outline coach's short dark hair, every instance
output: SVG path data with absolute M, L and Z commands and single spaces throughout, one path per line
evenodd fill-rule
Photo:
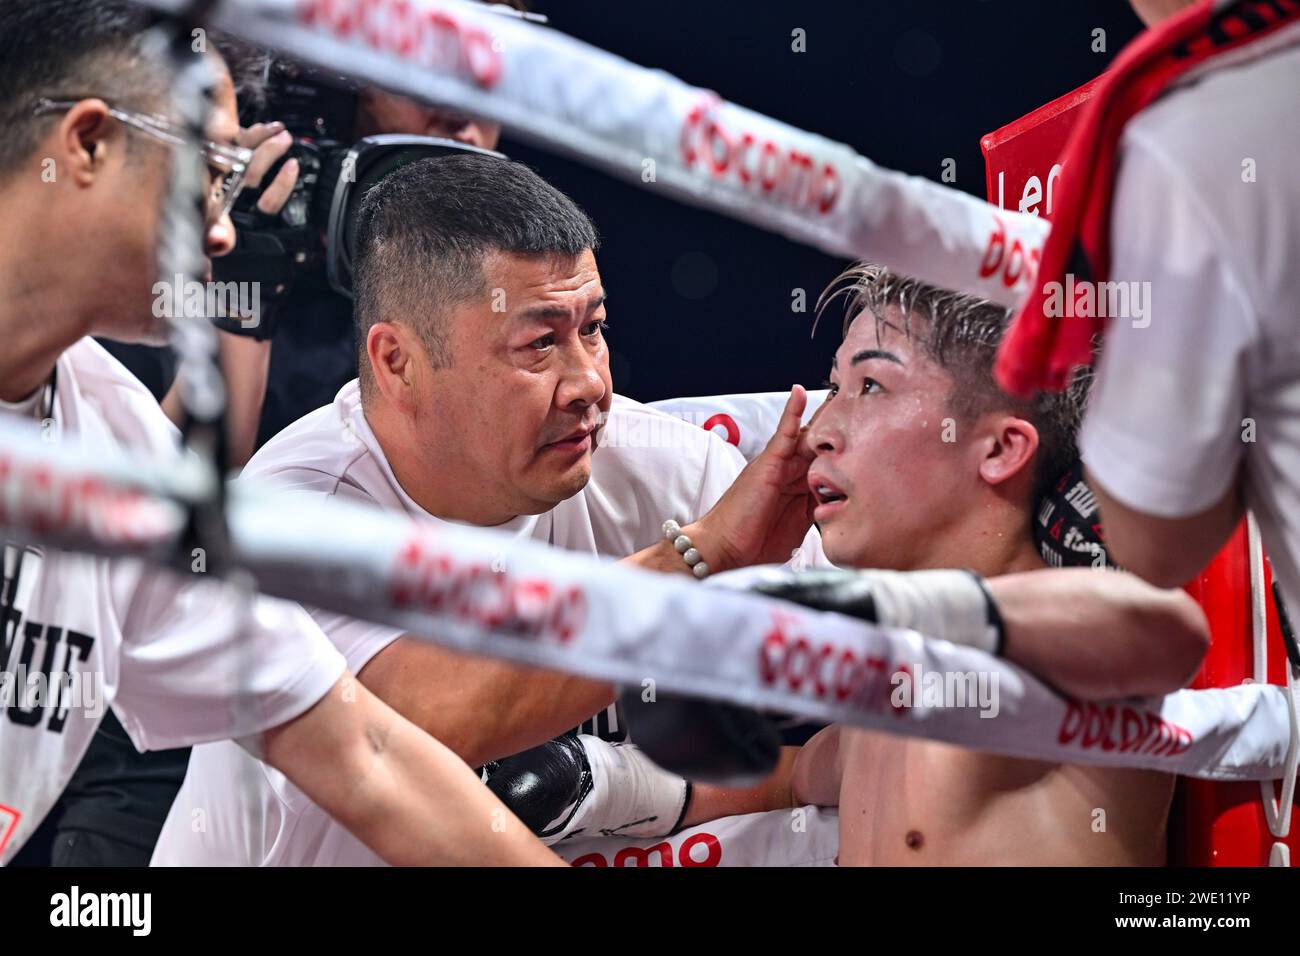
M 0 178 L 9 175 L 34 152 L 42 133 L 55 118 L 31 116 L 37 98 L 66 99 L 96 96 L 130 109 L 155 111 L 166 88 L 167 71 L 147 54 L 143 39 L 151 19 L 141 6 L 117 0 L 0 0 L 0 130 Z
M 849 267 L 826 288 L 818 302 L 818 314 L 840 296 L 847 300 L 843 333 L 847 335 L 852 322 L 867 314 L 878 324 L 894 328 L 919 345 L 925 355 L 950 375 L 953 384 L 948 397 L 949 407 L 966 422 L 989 410 L 1007 409 L 1033 423 L 1039 434 L 1039 446 L 1035 463 L 1034 484 L 1035 498 L 1061 477 L 1078 456 L 1077 435 L 1092 376 L 1081 368 L 1065 392 L 1043 392 L 1030 401 L 1018 401 L 1000 390 L 992 373 L 997 349 L 1012 316 L 1011 310 L 978 297 L 937 288 L 910 277 L 897 275 L 876 264 L 862 262 Z
M 366 195 L 359 213 L 354 270 L 355 312 L 363 389 L 371 382 L 364 346 L 370 328 L 380 321 L 404 323 L 418 331 L 437 367 L 450 363 L 444 319 L 450 308 L 488 295 L 483 265 L 488 252 L 574 256 L 598 246 L 598 235 L 588 216 L 570 199 L 523 164 L 483 154 L 464 153 L 419 160 L 390 174 Z

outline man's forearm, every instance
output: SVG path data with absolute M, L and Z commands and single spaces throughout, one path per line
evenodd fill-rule
M 561 861 L 536 839 L 451 751 L 391 710 L 347 676 L 302 716 L 265 733 L 262 741 L 264 760 L 281 771 L 315 802 L 387 862 L 396 865 L 562 865 Z
M 1240 481 L 1235 482 L 1218 502 L 1199 514 L 1176 518 L 1161 517 L 1144 513 L 1120 503 L 1095 476 L 1088 472 L 1089 483 L 1098 500 L 1100 513 L 1106 532 L 1107 549 L 1116 562 L 1148 582 L 1161 587 L 1178 587 L 1188 582 L 1208 564 L 1223 546 L 1244 515 Z
M 1025 667 L 1064 693 L 1087 700 L 1166 694 L 1184 686 L 1200 665 L 1209 643 L 1208 627 L 1198 605 L 1182 591 L 1158 589 L 1127 573 L 1079 569 L 1062 569 L 1006 575 L 988 579 L 988 587 L 1002 615 L 1006 632 L 1005 657 Z
M 269 375 L 271 342 L 251 339 L 219 331 L 218 335 L 221 367 L 228 397 L 227 421 L 228 463 L 233 468 L 242 467 L 254 453 Z M 184 423 L 185 411 L 180 394 L 181 384 L 178 377 L 160 403 L 168 418 L 180 428 Z
M 356 834 L 392 865 L 563 865 L 481 782 L 475 773 L 439 742 L 395 714 L 383 732 L 373 729 L 360 760 L 369 762 L 369 768 L 345 802 L 343 811 Z
M 693 576 L 692 568 L 685 561 L 682 554 L 677 551 L 671 541 L 664 539 L 623 559 L 619 563 L 625 564 L 649 571 Z M 683 527 L 682 531 L 697 544 L 702 544 L 694 539 L 698 536 L 695 524 Z M 708 562 L 713 570 L 722 570 L 713 566 L 714 562 Z M 708 561 L 707 555 L 704 559 Z
M 783 747 L 778 766 L 769 777 L 753 787 L 738 789 L 696 783 L 692 789 L 692 795 L 682 822 L 684 828 L 726 816 L 792 808 L 794 804 L 792 793 L 792 778 L 799 747 Z
M 251 457 L 255 449 L 268 382 L 272 343 L 218 331 L 222 369 L 228 393 L 227 427 L 229 446 L 229 464 L 233 467 L 242 467 Z
M 445 744 L 472 767 L 532 748 L 580 724 L 612 703 L 616 693 L 611 685 L 569 675 L 457 653 L 413 637 L 404 637 L 385 648 L 361 669 L 360 681 L 396 711 Z

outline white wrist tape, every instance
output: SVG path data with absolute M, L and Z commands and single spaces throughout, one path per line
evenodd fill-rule
M 977 648 L 992 654 L 1000 653 L 1002 630 L 1000 615 L 980 579 L 969 571 L 941 569 L 904 572 L 890 571 L 865 571 L 872 583 L 872 596 L 880 623 L 913 629 L 928 637 Z
M 658 767 L 633 744 L 613 744 L 591 735 L 579 735 L 592 770 L 592 788 L 563 829 L 545 841 L 549 846 L 581 831 L 584 836 L 618 836 L 655 837 L 668 835 L 676 828 L 684 815 L 689 794 L 687 781 Z

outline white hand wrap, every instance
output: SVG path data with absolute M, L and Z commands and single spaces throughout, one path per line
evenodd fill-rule
M 913 629 L 928 637 L 974 647 L 992 654 L 1001 653 L 1002 625 L 1000 615 L 982 580 L 970 571 L 941 569 L 905 572 L 876 570 L 859 572 L 869 581 L 879 623 Z
M 813 607 L 868 619 L 883 625 L 913 629 L 926 636 L 972 647 L 994 654 L 1002 653 L 1003 627 L 1001 616 L 981 577 L 969 571 L 948 569 L 909 571 L 835 569 L 794 572 L 782 566 L 756 566 L 711 576 L 705 583 L 709 586 L 742 589 L 770 588 L 766 593 Z
M 561 830 L 543 840 L 550 846 L 572 835 L 650 837 L 666 836 L 675 830 L 684 816 L 690 793 L 690 786 L 687 781 L 658 767 L 633 744 L 613 744 L 591 735 L 578 735 L 592 770 L 592 787 Z

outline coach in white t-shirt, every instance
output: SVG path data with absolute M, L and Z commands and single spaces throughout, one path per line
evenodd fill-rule
M 1295 616 L 1300 607 L 1300 167 L 1300 46 L 1292 46 L 1243 65 L 1223 67 L 1167 95 L 1136 116 L 1124 129 L 1112 217 L 1112 280 L 1150 283 L 1150 323 L 1111 320 L 1081 440 L 1083 455 L 1104 516 L 1109 548 L 1119 562 L 1155 583 L 1173 587 L 1190 579 L 1213 558 L 1248 506 L 1255 512 L 1281 588 Z M 1136 3 L 1143 14 L 1161 4 Z
M 11 860 L 57 799 L 109 705 L 139 748 L 164 748 L 234 737 L 243 739 L 392 863 L 559 863 L 450 751 L 348 679 L 342 657 L 300 607 L 275 600 L 245 601 L 214 581 L 178 576 L 133 561 L 111 560 L 6 542 L 0 621 L 0 862 Z M 169 323 L 150 309 L 160 213 L 172 145 L 185 130 L 156 117 L 167 114 L 169 72 L 143 40 L 148 18 L 133 4 L 111 0 L 52 0 L 41 4 L 0 3 L 0 102 L 9 110 L 0 147 L 0 219 L 7 231 L 0 253 L 0 416 L 41 422 L 46 435 L 91 457 L 127 452 L 158 458 L 177 454 L 178 433 L 143 386 L 87 335 L 156 344 L 165 339 Z M 215 56 L 209 138 L 230 148 L 240 133 L 233 85 L 224 65 Z M 208 186 L 206 253 L 222 256 L 235 241 L 219 173 Z M 476 838 L 494 813 L 502 831 L 486 842 Z M 78 690 L 71 697 L 41 693 L 52 682 Z M 222 155 L 207 144 L 209 163 Z
M 715 569 L 788 558 L 811 524 L 806 464 L 797 447 L 805 393 L 797 388 L 774 438 L 749 467 L 735 447 L 694 425 L 613 394 L 605 335 L 605 295 L 594 257 L 595 227 L 570 200 L 523 165 L 483 155 L 456 155 L 418 162 L 394 172 L 370 192 L 360 214 L 355 284 L 361 378 L 343 387 L 332 404 L 302 418 L 263 447 L 246 466 L 242 480 L 275 482 L 306 495 L 353 498 L 424 519 L 493 527 L 563 548 L 618 558 L 668 573 L 692 572 L 663 536 L 665 519 L 679 521 Z M 403 632 L 326 612 L 311 612 L 366 687 L 475 766 L 540 745 L 609 707 L 615 695 L 609 684 L 454 653 Z M 366 864 L 380 861 L 273 770 L 256 764 L 236 746 L 217 744 L 197 748 L 154 854 L 154 864 Z M 697 786 L 681 822 L 789 805 L 789 797 L 761 787 L 735 793 Z M 200 811 L 208 826 L 190 825 Z

